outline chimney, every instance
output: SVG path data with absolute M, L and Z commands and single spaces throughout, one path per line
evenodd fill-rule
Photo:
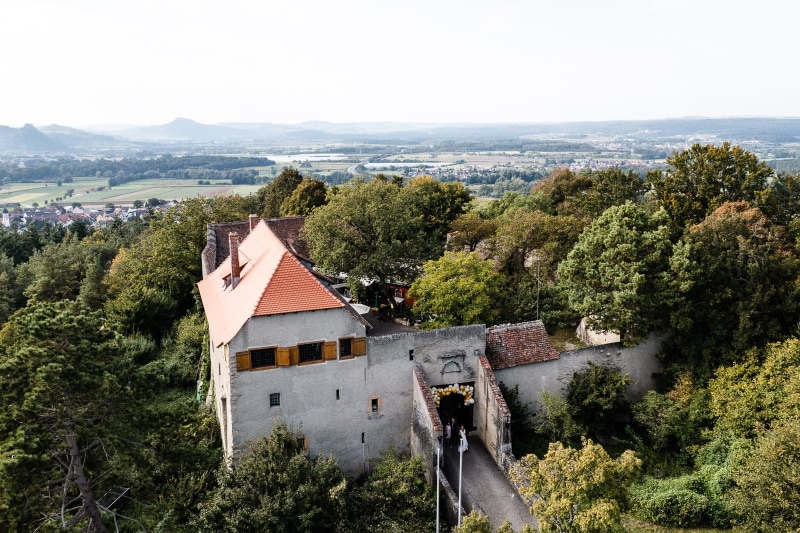
M 231 264 L 231 288 L 234 290 L 240 279 L 240 270 L 238 246 L 239 244 L 239 238 L 238 234 L 234 232 L 230 232 L 229 235 L 230 252 Z
M 250 233 L 254 230 L 258 223 L 260 219 L 259 219 L 258 215 L 254 214 L 250 214 L 249 217 L 249 221 Z

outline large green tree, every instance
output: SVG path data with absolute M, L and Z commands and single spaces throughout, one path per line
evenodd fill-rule
M 281 207 L 286 200 L 290 198 L 295 190 L 302 182 L 303 178 L 299 171 L 291 167 L 284 167 L 275 179 L 263 187 L 258 191 L 257 196 L 262 207 L 262 211 L 260 213 L 263 218 L 274 218 L 282 216 L 281 211 Z
M 513 276 L 523 275 L 530 270 L 538 273 L 539 279 L 554 283 L 557 265 L 565 258 L 577 241 L 586 224 L 584 220 L 571 215 L 552 215 L 538 210 L 533 212 L 517 211 L 511 216 L 502 217 L 492 240 L 492 251 L 502 271 Z
M 646 182 L 638 172 L 634 170 L 625 171 L 618 167 L 612 167 L 593 172 L 589 174 L 592 184 L 590 188 L 576 198 L 575 202 L 579 208 L 581 213 L 590 218 L 597 217 L 610 207 L 623 204 L 627 201 L 638 203 L 643 199 L 647 186 Z
M 739 525 L 742 531 L 770 533 L 788 533 L 800 530 L 800 421 L 794 417 L 762 433 L 757 440 L 749 457 L 733 473 L 734 487 L 730 495 L 732 507 L 741 517 Z
M 466 250 L 470 252 L 476 251 L 478 245 L 493 236 L 497 228 L 497 223 L 495 219 L 489 219 L 482 217 L 478 212 L 468 212 L 461 215 L 454 220 L 451 225 L 451 233 L 448 239 L 447 245 L 449 249 L 453 251 Z
M 333 273 L 346 273 L 354 279 L 366 278 L 371 279 L 384 286 L 387 281 L 412 281 L 418 274 L 422 261 L 428 259 L 426 252 L 430 247 L 419 238 L 423 235 L 423 220 L 410 204 L 407 188 L 384 179 L 376 179 L 368 183 L 362 180 L 355 180 L 340 187 L 327 205 L 317 208 L 306 220 L 303 233 L 311 248 L 311 257 L 320 269 Z
M 744 201 L 757 205 L 763 195 L 773 171 L 767 164 L 758 160 L 757 156 L 739 147 L 726 142 L 719 146 L 694 144 L 691 148 L 678 152 L 667 158 L 665 170 L 652 170 L 647 173 L 647 181 L 653 196 L 664 208 L 678 227 L 697 223 L 725 202 L 734 201 Z
M 534 455 L 524 456 L 512 472 L 512 477 L 520 486 L 520 492 L 530 505 L 531 513 L 538 519 L 540 531 L 544 533 L 608 533 L 621 531 L 621 509 L 624 504 L 626 487 L 641 470 L 641 462 L 629 449 L 616 459 L 612 459 L 604 449 L 590 440 L 585 440 L 581 449 L 564 447 L 560 442 L 550 444 L 548 452 L 541 459 Z
M 325 204 L 327 201 L 327 187 L 324 181 L 308 176 L 302 180 L 288 197 L 283 202 L 280 207 L 280 216 L 304 216 L 310 214 L 315 208 Z
M 585 230 L 558 269 L 559 281 L 567 296 L 571 307 L 587 318 L 590 325 L 598 330 L 619 332 L 622 340 L 628 344 L 635 343 L 653 329 L 663 328 L 668 322 L 667 306 L 672 298 L 668 268 L 672 247 L 669 221 L 663 209 L 650 215 L 643 207 L 627 202 L 622 205 L 609 208 Z
M 476 252 L 469 253 L 463 252 L 447 252 L 438 260 L 426 262 L 423 267 L 423 275 L 411 285 L 409 296 L 417 299 L 413 309 L 416 316 L 431 318 L 420 326 L 427 329 L 481 323 L 492 325 L 497 315 L 497 305 L 504 279 L 502 275 L 496 272 L 492 261 L 481 259 Z
M 119 473 L 114 469 L 120 414 L 124 407 L 125 386 L 118 378 L 123 361 L 119 357 L 118 338 L 99 312 L 93 312 L 74 300 L 30 305 L 15 313 L 0 332 L 0 396 L 5 407 L 0 416 L 0 529 L 11 530 L 74 528 L 81 527 L 89 531 L 105 531 L 98 504 L 99 492 L 113 484 Z
M 347 481 L 334 459 L 322 455 L 310 459 L 304 452 L 302 444 L 292 429 L 281 423 L 275 426 L 270 435 L 252 443 L 249 450 L 230 467 L 223 465 L 219 473 L 219 486 L 201 506 L 197 525 L 199 531 L 218 532 L 321 532 L 337 530 L 346 500 Z
M 421 220 L 422 242 L 428 249 L 426 253 L 427 257 L 438 257 L 442 253 L 451 224 L 461 215 L 465 212 L 465 207 L 471 199 L 471 195 L 461 182 L 442 182 L 429 176 L 419 176 L 409 181 L 405 188 L 405 195 L 407 199 L 409 209 Z
M 783 338 L 793 332 L 800 317 L 798 301 L 798 277 L 800 273 L 800 263 L 782 227 L 774 225 L 761 211 L 744 202 L 733 202 L 722 205 L 700 223 L 691 227 L 675 250 L 672 266 L 676 289 L 682 295 L 672 314 L 672 324 L 678 331 L 675 340 L 677 354 L 672 351 L 670 359 L 684 362 L 699 375 L 709 376 L 717 366 L 735 361 L 750 347 Z

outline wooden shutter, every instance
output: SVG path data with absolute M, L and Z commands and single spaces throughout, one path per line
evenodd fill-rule
M 237 371 L 246 371 L 251 369 L 251 358 L 249 352 L 238 352 L 236 355 L 237 367 Z
M 353 356 L 359 356 L 366 355 L 366 338 L 353 338 L 351 346 Z
M 280 347 L 276 349 L 276 361 L 278 366 L 290 366 L 290 348 L 280 348 Z
M 332 341 L 330 342 L 325 342 L 323 346 L 323 360 L 327 361 L 328 360 L 333 360 L 337 359 L 337 341 Z
M 289 348 L 290 360 L 290 364 L 293 365 L 298 365 L 299 363 L 299 350 L 298 346 L 293 346 Z

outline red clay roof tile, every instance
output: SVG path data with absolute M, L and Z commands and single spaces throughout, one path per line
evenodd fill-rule
M 533 321 L 524 323 L 492 327 L 487 329 L 487 336 L 486 355 L 493 369 L 498 370 L 522 365 L 559 359 L 559 354 L 550 341 L 542 321 Z

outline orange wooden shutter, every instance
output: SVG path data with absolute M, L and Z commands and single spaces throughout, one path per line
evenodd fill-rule
M 278 347 L 276 351 L 276 361 L 278 366 L 290 366 L 290 352 L 289 348 L 282 348 Z
M 251 369 L 251 358 L 249 352 L 238 352 L 236 355 L 237 367 L 237 371 L 245 371 Z
M 366 338 L 353 338 L 351 347 L 353 355 L 357 356 L 361 356 L 366 354 Z
M 293 365 L 298 365 L 299 363 L 299 349 L 297 346 L 293 346 L 289 348 L 290 358 L 290 364 Z
M 329 342 L 325 342 L 323 346 L 323 360 L 335 360 L 337 357 L 337 341 L 331 341 Z

